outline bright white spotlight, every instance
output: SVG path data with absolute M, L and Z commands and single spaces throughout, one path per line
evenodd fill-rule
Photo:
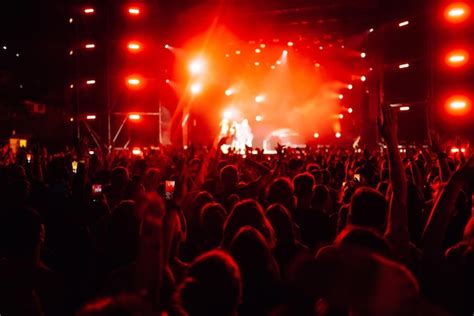
M 260 52 L 261 54 L 261 49 L 260 48 L 256 48 L 255 51 L 255 53 L 259 54 Z
M 364 52 L 363 52 L 360 54 L 361 58 L 364 58 L 368 55 Z
M 169 49 L 172 47 L 170 45 L 166 44 L 164 46 L 165 49 Z
M 294 46 L 294 43 L 290 41 L 286 44 L 290 47 Z
M 338 98 L 341 100 L 345 97 L 344 96 L 343 94 L 339 94 Z
M 141 116 L 138 114 L 129 114 L 129 119 L 133 121 L 137 121 L 141 119 Z
M 399 69 L 405 69 L 410 67 L 410 64 L 408 63 L 403 63 L 405 64 L 401 64 L 399 65 Z
M 315 132 L 313 136 L 315 137 L 313 138 L 317 138 L 316 139 L 320 137 L 320 134 L 317 132 Z
M 140 85 L 141 82 L 139 78 L 132 77 L 127 80 L 128 84 L 132 86 L 136 86 Z
M 348 113 L 353 113 L 353 108 L 348 108 Z
M 353 88 L 353 85 L 352 84 L 348 84 L 347 88 L 350 90 L 354 89 Z
M 196 83 L 191 86 L 191 90 L 192 94 L 197 95 L 195 94 L 199 94 L 202 90 L 202 88 L 201 84 L 197 83 Z
M 283 54 L 282 52 L 283 56 L 287 56 L 288 55 L 288 51 L 287 50 L 283 50 Z
M 364 82 L 367 80 L 367 77 L 363 75 L 363 76 L 360 77 L 360 79 L 363 83 Z
M 132 149 L 132 154 L 136 156 L 140 156 L 142 153 L 141 149 L 137 147 L 136 147 Z
M 404 21 L 399 23 L 399 27 L 403 27 L 408 25 L 409 23 L 409 21 Z
M 234 92 L 235 91 L 231 88 L 230 88 L 226 90 L 225 91 L 225 95 L 227 96 L 231 96 Z
M 467 104 L 465 101 L 454 101 L 450 103 L 450 107 L 453 109 L 462 109 L 466 108 Z
M 265 101 L 265 96 L 263 95 L 259 95 L 255 97 L 255 101 L 258 103 L 261 103 Z
M 339 138 L 343 135 L 339 132 L 336 132 L 335 135 L 336 138 Z
M 225 110 L 224 109 L 223 115 L 222 113 L 224 119 L 225 119 L 229 120 L 233 118 L 234 116 L 235 111 L 233 109 L 229 108 Z
M 340 115 L 339 113 L 339 119 L 343 119 L 344 117 L 345 116 L 341 113 Z
M 189 68 L 190 72 L 194 75 L 202 73 L 204 69 L 204 61 L 200 58 L 194 60 L 190 63 Z
M 452 63 L 457 63 L 465 61 L 466 57 L 461 55 L 454 55 L 449 57 L 449 61 Z
M 261 115 L 257 115 L 255 119 L 257 122 L 261 122 L 262 120 L 263 119 Z

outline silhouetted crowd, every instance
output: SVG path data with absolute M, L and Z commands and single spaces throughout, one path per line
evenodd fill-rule
M 0 315 L 81 315 L 353 315 L 474 315 L 474 221 L 472 215 L 472 201 L 474 185 L 474 158 L 463 152 L 452 153 L 434 133 L 429 147 L 418 146 L 400 152 L 396 124 L 390 109 L 384 107 L 379 127 L 385 146 L 380 150 L 327 147 L 295 149 L 278 146 L 274 155 L 266 155 L 259 151 L 245 155 L 222 153 L 219 149 L 225 139 L 211 147 L 180 148 L 167 146 L 133 155 L 127 151 L 93 151 L 83 148 L 52 154 L 38 145 L 13 151 L 6 145 L 0 153 Z

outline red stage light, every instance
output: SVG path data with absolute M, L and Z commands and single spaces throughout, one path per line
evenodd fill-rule
M 138 156 L 142 155 L 142 152 L 140 148 L 136 147 L 132 149 L 132 153 L 133 155 Z
M 294 46 L 294 43 L 290 41 L 286 44 L 290 47 Z
M 336 132 L 335 135 L 336 138 L 339 138 L 343 135 L 339 132 Z
M 399 27 L 403 27 L 408 25 L 409 23 L 409 21 L 402 21 L 404 22 L 400 22 L 399 25 L 398 23 Z
M 129 7 L 128 10 L 129 14 L 132 15 L 139 15 L 141 11 L 140 12 L 140 8 L 136 7 Z
M 456 95 L 447 99 L 446 104 L 445 104 L 447 112 L 453 115 L 459 116 L 467 114 L 471 109 L 472 103 L 468 96 L 462 95 Z
M 196 83 L 191 86 L 191 93 L 194 95 L 199 94 L 202 90 L 202 85 L 198 83 Z
M 367 80 L 367 77 L 365 76 L 361 76 L 360 79 L 363 83 L 364 82 Z
M 318 132 L 315 132 L 313 136 L 313 137 L 317 139 L 318 137 L 319 139 L 320 135 Z
M 455 147 L 451 149 L 451 153 L 458 153 L 460 152 L 465 153 L 466 151 L 466 149 L 464 148 L 459 148 Z
M 129 114 L 129 119 L 133 121 L 137 121 L 141 119 L 141 116 L 138 114 Z
M 128 83 L 131 85 L 135 85 L 135 86 L 140 84 L 140 80 L 137 78 L 130 78 L 129 80 L 128 78 Z
M 446 56 L 445 58 L 445 62 L 448 66 L 457 68 L 458 67 L 464 66 L 469 60 L 469 54 L 466 50 L 458 49 L 459 50 L 454 50 L 449 52 Z
M 85 14 L 93 14 L 95 12 L 94 8 L 85 8 L 84 11 Z
M 451 23 L 459 23 L 463 22 L 468 19 L 471 14 L 471 9 L 469 5 L 465 3 L 461 2 L 457 2 L 451 4 L 446 7 L 444 12 L 444 16 L 447 21 Z
M 143 81 L 141 77 L 137 75 L 132 75 L 126 78 L 126 82 L 127 86 L 131 89 L 139 89 L 142 87 L 143 83 Z
M 259 95 L 255 97 L 255 101 L 258 103 L 260 103 L 264 102 L 266 98 L 265 95 Z
M 348 113 L 353 113 L 353 108 L 348 108 Z
M 205 67 L 205 63 L 201 58 L 197 58 L 190 63 L 189 68 L 190 71 L 192 75 L 194 75 L 201 74 L 203 71 Z
M 136 53 L 141 51 L 142 49 L 142 44 L 136 41 L 130 41 L 127 46 L 129 51 L 133 53 Z

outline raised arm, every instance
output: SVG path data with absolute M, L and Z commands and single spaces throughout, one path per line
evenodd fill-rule
M 432 131 L 430 132 L 431 142 L 431 147 L 434 152 L 437 156 L 440 170 L 441 180 L 444 183 L 448 181 L 450 176 L 450 171 L 448 162 L 447 158 L 448 158 L 446 151 L 446 147 L 443 144 L 439 136 L 439 135 Z
M 455 208 L 455 202 L 462 188 L 469 180 L 474 178 L 474 157 L 471 157 L 466 164 L 457 170 L 449 180 L 441 193 L 432 210 L 430 216 L 423 232 L 422 241 L 423 256 L 426 260 L 426 262 L 430 262 L 438 260 L 443 257 L 443 243 L 450 218 Z
M 392 245 L 399 260 L 401 260 L 407 255 L 409 243 L 407 207 L 407 179 L 399 152 L 397 132 L 397 123 L 391 108 L 387 104 L 382 107 L 382 116 L 379 122 L 379 126 L 381 134 L 385 140 L 387 148 L 389 166 L 390 182 L 392 187 L 387 226 L 385 235 Z

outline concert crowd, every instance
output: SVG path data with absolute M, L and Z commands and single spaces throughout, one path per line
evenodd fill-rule
M 381 150 L 372 151 L 362 148 L 325 147 L 287 148 L 278 145 L 274 156 L 250 151 L 247 155 L 222 153 L 218 148 L 227 140 L 223 139 L 211 147 L 190 146 L 186 149 L 168 146 L 134 155 L 126 151 L 89 150 L 81 147 L 53 154 L 37 144 L 14 152 L 6 145 L 0 153 L 0 315 L 81 315 L 223 315 L 472 315 L 474 310 L 474 220 L 471 214 L 474 185 L 474 160 L 467 151 L 452 153 L 441 138 L 433 132 L 430 147 L 414 146 L 400 152 L 396 122 L 392 109 L 383 107 L 379 127 L 384 145 Z

